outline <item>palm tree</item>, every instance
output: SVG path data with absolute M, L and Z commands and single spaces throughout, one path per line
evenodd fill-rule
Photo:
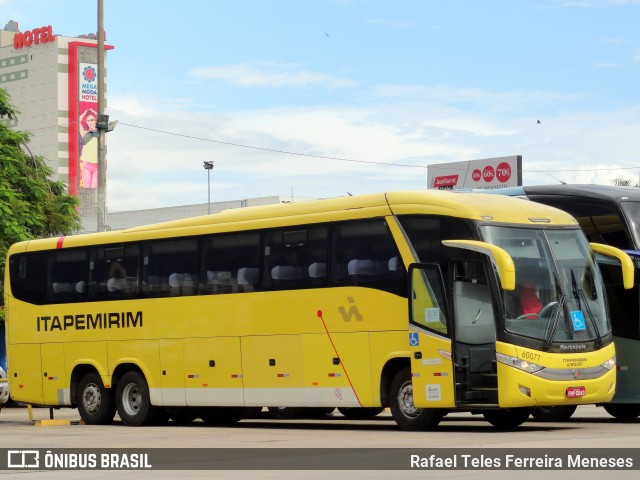
M 635 184 L 634 184 L 632 179 L 625 179 L 621 177 L 617 177 L 619 178 L 612 179 L 611 182 L 614 186 L 623 186 L 640 187 L 640 184 L 636 182 Z

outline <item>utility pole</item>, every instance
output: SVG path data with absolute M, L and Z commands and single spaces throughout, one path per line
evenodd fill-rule
M 98 139 L 98 176 L 97 199 L 97 230 L 101 232 L 106 230 L 106 134 L 108 127 L 108 117 L 105 118 L 104 112 L 105 108 L 105 61 L 104 36 L 103 0 L 97 0 L 97 24 L 98 76 L 98 117 L 97 121 Z

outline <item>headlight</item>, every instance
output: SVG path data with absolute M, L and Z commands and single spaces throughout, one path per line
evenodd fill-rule
M 497 361 L 502 363 L 519 369 L 529 373 L 535 373 L 539 371 L 544 369 L 544 367 L 531 362 L 519 359 L 518 358 L 499 353 L 496 353 L 496 357 Z
M 604 368 L 608 370 L 611 370 L 615 368 L 616 366 L 616 356 L 614 355 L 613 357 L 602 364 L 600 365 Z

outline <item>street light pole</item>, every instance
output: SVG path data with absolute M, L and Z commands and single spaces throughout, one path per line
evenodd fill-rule
M 207 170 L 208 184 L 208 214 L 212 213 L 211 212 L 211 199 L 210 195 L 211 191 L 210 186 L 210 173 L 214 166 L 214 161 L 204 161 L 203 164 L 205 170 Z

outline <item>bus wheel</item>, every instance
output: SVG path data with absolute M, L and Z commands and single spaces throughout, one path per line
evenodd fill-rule
M 199 415 L 205 424 L 210 425 L 231 425 L 236 423 L 245 417 L 247 409 L 243 407 L 204 407 L 199 410 Z
M 611 403 L 607 404 L 604 404 L 603 407 L 609 414 L 619 420 L 625 421 L 634 419 L 640 416 L 640 404 L 622 404 Z
M 543 422 L 561 422 L 569 420 L 575 411 L 577 407 L 576 405 L 569 405 L 567 406 L 536 407 L 531 409 L 531 414 L 535 420 Z
M 383 412 L 385 408 L 379 407 L 369 407 L 365 408 L 353 407 L 339 407 L 338 410 L 344 417 L 355 420 L 372 418 Z
M 99 374 L 95 372 L 90 372 L 83 375 L 79 382 L 76 394 L 76 404 L 80 415 L 84 423 L 91 425 L 101 425 L 110 423 L 113 420 L 116 410 L 115 402 L 112 390 L 106 389 Z
M 528 408 L 511 408 L 509 409 L 484 411 L 483 414 L 486 420 L 494 426 L 500 429 L 513 429 L 519 426 L 527 420 L 532 410 Z
M 406 367 L 397 373 L 390 386 L 390 406 L 392 415 L 397 424 L 402 430 L 413 431 L 420 431 L 433 429 L 438 425 L 443 415 L 443 410 L 437 409 L 416 408 L 413 402 L 413 392 L 411 372 L 410 368 Z
M 155 411 L 151 404 L 149 390 L 147 383 L 143 375 L 136 371 L 129 371 L 123 375 L 118 384 L 116 398 L 117 396 L 117 411 L 123 423 L 129 426 L 143 426 L 151 424 L 155 421 Z

